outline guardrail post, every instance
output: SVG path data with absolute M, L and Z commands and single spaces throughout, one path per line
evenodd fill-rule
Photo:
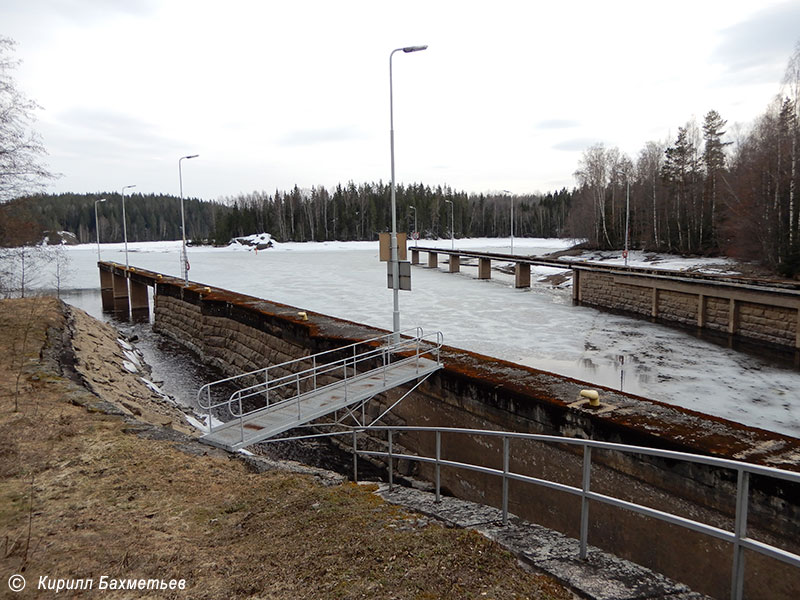
M 589 507 L 589 502 L 587 494 L 590 488 L 591 460 L 591 447 L 587 445 L 584 446 L 583 463 L 581 509 L 580 536 L 580 546 L 579 557 L 584 560 L 587 558 L 588 546 Z
M 212 400 L 210 386 L 206 387 L 208 402 L 208 426 L 209 434 L 213 433 L 212 432 L 212 408 L 211 410 Z
M 353 480 L 356 484 L 358 481 L 357 470 L 358 466 L 357 451 L 357 430 L 353 430 Z
M 393 433 L 391 429 L 387 430 L 388 436 L 388 470 L 389 486 L 389 490 L 392 491 L 393 487 Z
M 437 430 L 435 443 L 436 449 L 435 476 L 435 502 L 439 503 L 441 499 L 440 490 L 440 470 L 441 448 L 441 432 Z
M 243 444 L 244 440 L 243 416 L 243 410 L 242 406 L 241 393 L 239 393 L 238 398 L 239 411 L 240 431 L 240 435 L 241 441 Z
M 313 381 L 313 389 L 316 390 L 317 388 L 317 371 L 316 360 L 316 356 L 315 354 L 312 358 Z
M 300 400 L 300 383 L 299 374 L 296 374 L 296 379 L 297 401 L 297 411 L 298 421 L 301 417 Z
M 731 599 L 736 600 L 742 600 L 743 596 L 745 555 L 743 546 L 739 542 L 746 537 L 749 494 L 749 473 L 741 468 L 738 472 L 737 485 L 736 512 L 734 530 L 734 550 L 732 572 Z
M 503 511 L 502 523 L 504 526 L 508 525 L 508 484 L 509 462 L 509 438 L 503 435 L 503 469 L 502 492 L 502 513 Z

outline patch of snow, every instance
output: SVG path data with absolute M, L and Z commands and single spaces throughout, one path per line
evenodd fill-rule
M 158 385 L 144 377 L 141 377 L 140 380 L 145 383 L 148 388 L 163 399 L 174 403 L 171 397 L 167 394 L 163 392 Z
M 123 367 L 128 371 L 131 373 L 137 373 L 138 371 L 137 367 L 132 363 L 126 360 L 124 361 L 123 362 Z

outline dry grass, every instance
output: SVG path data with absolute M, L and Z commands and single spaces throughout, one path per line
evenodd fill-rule
M 38 361 L 48 327 L 64 326 L 57 303 L 44 301 L 35 307 L 36 319 L 28 324 L 31 308 L 29 303 L 1 301 L 0 306 L 0 513 L 3 592 L 9 574 L 22 572 L 32 587 L 40 575 L 99 579 L 100 575 L 187 580 L 187 591 L 162 592 L 164 598 L 566 598 L 572 597 L 546 577 L 524 573 L 511 555 L 475 533 L 446 529 L 385 503 L 364 486 L 323 487 L 307 476 L 275 472 L 255 475 L 238 460 L 182 453 L 173 442 L 149 440 L 125 432 L 121 419 L 89 411 L 66 400 L 83 392 Z M 21 366 L 24 391 L 14 412 L 14 380 Z M 138 597 L 137 592 L 110 593 L 94 590 L 78 596 Z M 29 348 L 22 353 L 20 337 L 27 331 Z M 16 597 L 36 597 L 31 589 Z

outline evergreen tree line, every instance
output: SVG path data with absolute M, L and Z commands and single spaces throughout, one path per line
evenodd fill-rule
M 273 194 L 258 192 L 227 199 L 225 203 L 229 210 L 217 218 L 216 239 L 224 240 L 256 231 L 269 231 L 278 241 L 375 240 L 379 233 L 391 230 L 391 186 L 382 182 L 357 184 L 351 181 L 330 191 L 323 187 L 301 189 L 296 186 L 289 192 L 277 191 Z M 400 185 L 395 189 L 397 231 L 411 233 L 416 229 L 422 238 L 450 237 L 452 231 L 455 237 L 502 237 L 510 234 L 512 197 L 505 194 L 468 194 L 440 186 L 434 188 L 420 184 Z M 572 194 L 565 189 L 558 192 L 541 195 L 514 196 L 514 235 L 537 237 L 561 237 L 564 233 Z
M 391 205 L 390 186 L 382 183 L 350 183 L 329 191 L 323 187 L 301 189 L 296 186 L 290 191 L 255 192 L 212 202 L 184 198 L 187 238 L 197 243 L 227 244 L 232 238 L 268 231 L 277 241 L 375 240 L 380 232 L 391 230 Z M 0 245 L 13 246 L 40 241 L 45 231 L 68 231 L 75 234 L 81 243 L 96 242 L 95 201 L 105 198 L 96 207 L 101 242 L 123 242 L 122 205 L 120 193 L 79 194 L 38 195 L 22 198 L 0 205 Z M 510 235 L 510 194 L 470 195 L 440 186 L 436 188 L 416 184 L 396 187 L 397 231 L 412 233 L 416 224 L 422 238 L 450 237 L 451 231 L 451 205 L 453 230 L 456 237 L 501 237 Z M 181 239 L 180 198 L 168 195 L 125 194 L 125 206 L 128 242 Z M 564 235 L 572 194 L 564 189 L 553 194 L 513 196 L 515 236 L 558 237 Z
M 746 133 L 740 133 L 736 141 L 725 141 L 727 122 L 714 109 L 708 112 L 699 126 L 694 119 L 678 128 L 676 137 L 668 142 L 647 142 L 634 161 L 616 149 L 599 144 L 585 150 L 575 174 L 578 184 L 568 222 L 571 235 L 588 238 L 591 245 L 601 248 L 619 248 L 625 245 L 626 231 L 632 248 L 695 254 L 721 254 L 760 261 L 780 273 L 791 276 L 800 274 L 800 225 L 798 201 L 800 134 L 800 47 L 798 43 L 787 70 L 782 92 Z

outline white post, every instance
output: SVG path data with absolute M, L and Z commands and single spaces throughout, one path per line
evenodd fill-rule
M 124 193 L 126 189 L 137 187 L 134 185 L 123 186 L 121 194 L 122 196 L 122 213 L 123 225 L 124 245 L 126 266 L 126 270 L 128 269 L 129 265 L 128 253 L 127 238 L 126 220 L 125 203 L 125 195 Z
M 394 150 L 393 105 L 392 60 L 394 53 L 401 51 L 407 53 L 425 50 L 427 45 L 421 46 L 410 46 L 393 50 L 390 54 L 389 68 L 390 86 L 390 145 L 391 167 L 391 202 L 392 222 L 391 241 L 390 246 L 391 250 L 390 257 L 392 271 L 393 289 L 393 342 L 399 341 L 400 322 L 399 303 L 399 271 L 396 217 L 395 167 Z
M 452 201 L 445 199 L 445 202 L 450 204 L 451 208 L 451 250 L 454 250 L 454 205 Z
M 94 206 L 95 210 L 96 232 L 97 247 L 98 263 L 101 260 L 100 251 L 99 224 L 97 204 L 106 201 L 104 197 L 103 199 L 96 200 Z
M 182 176 L 181 161 L 185 159 L 191 159 L 200 156 L 196 154 L 184 156 L 179 159 L 179 182 L 181 206 L 181 218 L 182 240 L 182 251 L 181 255 L 182 269 L 182 273 L 184 281 L 184 285 L 188 285 L 188 260 L 186 246 L 186 233 L 184 207 L 184 203 L 182 187 Z

